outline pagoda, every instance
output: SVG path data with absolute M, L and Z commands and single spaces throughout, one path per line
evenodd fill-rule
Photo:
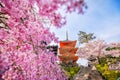
M 59 55 L 58 56 L 60 60 L 60 62 L 64 63 L 62 62 L 67 63 L 74 63 L 78 60 L 78 56 L 76 56 L 76 52 L 78 48 L 74 47 L 76 46 L 76 42 L 78 42 L 76 40 L 72 41 L 68 40 L 68 34 L 66 31 L 66 40 L 64 41 L 60 41 Z

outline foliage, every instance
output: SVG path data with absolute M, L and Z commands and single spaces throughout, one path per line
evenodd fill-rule
M 96 66 L 97 70 L 101 72 L 99 73 L 103 73 L 102 74 L 105 78 L 107 80 L 117 80 L 120 76 L 120 72 L 115 70 L 108 70 L 108 65 L 106 64 L 103 65 L 99 64 L 97 65 Z
M 57 42 L 57 37 L 56 39 L 55 34 L 50 32 L 50 26 L 51 24 L 56 27 L 58 28 L 64 25 L 66 22 L 65 18 L 58 11 L 63 5 L 65 8 L 65 12 L 70 12 L 77 11 L 82 14 L 82 7 L 86 5 L 85 4 L 84 0 L 79 0 L 81 1 L 75 0 L 0 0 L 0 14 L 4 14 L 8 17 L 2 17 L 2 19 L 5 18 L 5 20 L 1 20 L 1 16 L 0 16 L 0 20 L 5 22 L 0 28 L 0 72 L 2 71 L 3 78 L 7 80 L 66 80 L 66 78 L 62 73 L 59 67 L 56 62 L 57 58 L 49 51 L 46 48 L 48 44 L 52 41 Z M 49 27 L 46 26 L 47 23 Z M 3 22 L 0 22 L 0 23 L 4 23 Z
M 103 57 L 98 59 L 100 65 L 101 64 L 106 64 L 107 62 L 107 58 Z
M 79 43 L 83 44 L 81 43 L 87 43 L 92 40 L 96 38 L 94 35 L 93 37 L 94 33 L 91 33 L 87 34 L 86 32 L 80 31 L 79 32 L 78 36 L 79 38 L 78 39 Z
M 107 49 L 106 47 L 106 51 L 115 50 L 120 50 L 120 47 L 111 47 L 113 48 L 108 47 Z
M 107 47 L 105 48 L 104 52 L 106 55 L 110 55 L 115 57 L 119 57 L 120 55 L 120 43 L 119 42 L 115 42 L 113 43 L 109 43 Z
M 96 65 L 97 70 L 104 76 L 106 80 L 117 80 L 120 76 L 120 71 L 118 70 L 109 70 L 108 65 L 108 61 L 111 65 L 112 64 L 117 60 L 119 60 L 120 57 L 110 57 L 106 56 L 108 57 L 103 57 L 99 59 L 99 61 L 100 63 Z
M 74 75 L 77 74 L 80 69 L 80 67 L 78 66 L 73 66 L 75 67 L 71 66 L 64 66 L 63 68 L 66 72 L 67 76 L 68 74 L 69 79 L 73 78 Z
M 108 64 L 108 62 L 111 64 L 117 62 L 115 61 L 120 61 L 120 56 L 118 57 L 114 57 L 110 55 L 107 55 L 104 57 L 99 58 L 99 64 Z

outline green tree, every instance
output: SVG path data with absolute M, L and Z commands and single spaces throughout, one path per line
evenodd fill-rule
M 78 35 L 78 39 L 79 43 L 83 44 L 81 43 L 87 43 L 92 40 L 96 38 L 94 35 L 94 33 L 90 33 L 86 34 L 88 33 L 81 31 L 79 31 Z

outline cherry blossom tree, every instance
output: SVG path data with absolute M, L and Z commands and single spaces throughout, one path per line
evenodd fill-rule
M 119 57 L 120 55 L 120 49 L 119 51 L 120 43 L 119 42 L 109 43 L 107 43 L 103 40 L 95 40 L 97 41 L 92 41 L 88 43 L 85 44 L 85 46 L 79 48 L 77 52 L 78 56 L 81 58 L 87 58 L 91 56 L 92 55 L 98 57 L 96 56 L 100 57 L 108 55 L 110 55 L 115 57 Z M 110 48 L 112 50 L 107 50 Z M 115 48 L 117 49 L 114 49 Z
M 57 58 L 50 51 L 46 49 L 47 45 L 52 41 L 57 42 L 57 38 L 56 38 L 54 33 L 50 32 L 50 27 L 46 27 L 46 25 L 49 21 L 49 26 L 54 26 L 58 28 L 62 27 L 66 23 L 65 16 L 62 16 L 62 15 L 59 11 L 60 8 L 64 8 L 66 12 L 70 13 L 74 11 L 78 11 L 78 13 L 83 13 L 82 8 L 86 5 L 84 1 L 85 0 L 0 0 L 0 15 L 3 14 L 7 16 L 0 16 L 0 23 L 4 23 L 0 26 L 0 73 L 5 80 L 65 80 L 67 79 L 62 72 L 56 62 Z
M 91 56 L 92 55 L 98 57 L 96 56 L 100 56 L 104 55 L 103 49 L 106 47 L 106 44 L 104 40 L 95 40 L 97 41 L 93 41 L 86 43 L 84 47 L 80 47 L 77 52 L 78 56 L 82 58 L 87 58 Z
M 104 52 L 106 55 L 110 55 L 115 57 L 119 57 L 120 55 L 120 42 L 112 42 L 114 43 L 109 43 L 105 49 Z

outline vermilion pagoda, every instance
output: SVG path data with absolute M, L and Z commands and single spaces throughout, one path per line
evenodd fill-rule
M 59 55 L 60 61 L 63 62 L 67 63 L 72 62 L 72 63 L 75 62 L 76 62 L 76 61 L 78 58 L 79 57 L 75 55 L 78 48 L 75 48 L 76 43 L 76 39 L 75 41 L 69 41 L 68 38 L 64 41 L 60 41 Z

